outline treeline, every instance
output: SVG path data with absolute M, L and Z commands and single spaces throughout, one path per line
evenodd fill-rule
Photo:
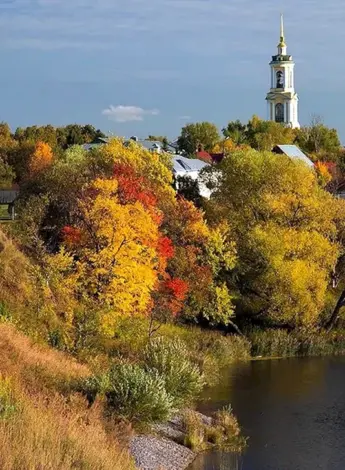
M 341 304 L 334 310 L 345 282 L 342 269 L 345 210 L 343 201 L 335 198 L 322 188 L 325 183 L 318 172 L 284 156 L 237 145 L 220 164 L 204 171 L 202 178 L 213 191 L 210 201 L 198 200 L 199 209 L 193 202 L 175 194 L 172 185 L 171 158 L 168 154 L 154 155 L 133 142 L 130 146 L 124 146 L 121 140 L 116 139 L 88 153 L 78 145 L 56 153 L 47 143 L 37 142 L 29 155 L 21 182 L 21 192 L 16 208 L 18 219 L 13 228 L 15 236 L 33 263 L 39 266 L 40 274 L 36 281 L 43 285 L 35 291 L 44 297 L 35 300 L 50 314 L 45 317 L 44 326 L 47 335 L 59 337 L 66 347 L 75 349 L 96 337 L 113 337 L 118 317 L 143 316 L 150 319 L 150 336 L 162 324 L 178 318 L 188 323 L 225 328 L 238 333 L 253 325 L 288 328 L 315 328 L 329 326 L 338 320 Z
M 178 143 L 181 149 L 184 137 L 189 134 L 188 142 L 215 150 L 222 145 L 226 155 L 221 163 L 204 170 L 202 179 L 213 190 L 210 201 L 202 200 L 198 194 L 183 187 L 186 198 L 176 195 L 172 185 L 171 158 L 168 154 L 153 155 L 134 143 L 127 147 L 117 139 L 90 152 L 69 142 L 93 141 L 103 135 L 91 126 L 69 126 L 55 129 L 51 126 L 33 127 L 11 133 L 6 123 L 1 126 L 0 146 L 2 154 L 0 184 L 4 187 L 14 180 L 20 183 L 20 197 L 16 204 L 17 220 L 13 227 L 15 237 L 34 264 L 40 266 L 40 283 L 56 291 L 39 300 L 50 313 L 44 323 L 48 336 L 55 333 L 64 343 L 67 329 L 70 347 L 75 349 L 93 336 L 115 334 L 117 316 L 143 316 L 150 319 L 150 335 L 163 323 L 179 318 L 185 322 L 242 332 L 253 326 L 271 326 L 291 329 L 329 327 L 338 321 L 343 304 L 341 294 L 345 285 L 343 273 L 344 202 L 334 197 L 325 189 L 331 177 L 321 165 L 314 172 L 303 164 L 268 152 L 276 143 L 303 142 L 320 158 L 341 158 L 342 150 L 336 132 L 316 121 L 308 128 L 295 130 L 253 117 L 246 126 L 236 120 L 223 129 L 224 142 L 209 123 L 189 124 L 183 128 Z
M 271 121 L 266 121 L 254 116 L 246 124 L 238 120 L 229 122 L 222 130 L 222 135 L 220 135 L 218 129 L 214 124 L 207 122 L 188 124 L 183 128 L 178 139 L 179 149 L 189 155 L 193 155 L 197 149 L 201 147 L 208 152 L 232 151 L 236 148 L 253 148 L 260 151 L 271 151 L 274 146 L 281 145 L 295 144 L 308 154 L 313 161 L 328 161 L 339 162 L 344 167 L 345 153 L 338 136 L 337 130 L 329 128 L 318 118 L 314 118 L 309 126 L 305 126 L 300 129 L 293 129 Z
M 7 185 L 10 179 L 14 177 L 18 183 L 26 176 L 30 159 L 35 150 L 35 146 L 42 143 L 47 144 L 55 155 L 62 155 L 63 151 L 73 145 L 79 145 L 92 142 L 101 137 L 105 137 L 104 133 L 90 125 L 83 125 L 73 124 L 62 127 L 54 127 L 50 125 L 42 126 L 32 126 L 24 128 L 17 128 L 13 134 L 7 123 L 2 122 L 0 125 L 0 180 L 2 175 L 6 178 L 3 184 Z M 9 172 L 4 164 L 11 167 Z

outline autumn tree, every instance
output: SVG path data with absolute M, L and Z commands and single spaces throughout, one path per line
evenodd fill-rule
M 101 147 L 97 153 L 99 154 L 101 159 L 113 168 L 115 166 L 122 165 L 131 167 L 138 177 L 144 178 L 148 187 L 156 197 L 159 208 L 164 211 L 165 206 L 173 204 L 175 194 L 172 186 L 173 182 L 171 157 L 150 152 L 137 145 L 133 142 L 128 145 L 124 145 L 120 139 L 113 139 L 106 145 Z
M 143 314 L 147 311 L 151 297 L 151 293 L 157 281 L 157 269 L 158 265 L 156 248 L 159 237 L 157 224 L 152 214 L 138 201 L 125 204 L 121 203 L 119 192 L 119 184 L 116 179 L 106 180 L 98 179 L 85 189 L 84 196 L 79 202 L 78 222 L 74 226 L 64 228 L 63 233 L 66 248 L 76 255 L 75 268 L 78 280 L 78 294 L 80 298 L 86 297 L 99 305 L 103 311 L 102 326 L 105 332 L 112 334 L 114 327 L 114 321 L 118 315 L 136 315 Z
M 269 321 L 276 325 L 292 327 L 318 324 L 325 301 L 330 274 L 334 268 L 338 256 L 337 231 L 338 203 L 333 197 L 319 187 L 315 173 L 302 163 L 294 161 L 284 156 L 252 150 L 245 152 L 233 152 L 216 168 L 209 169 L 208 182 L 214 186 L 213 198 L 208 208 L 208 216 L 210 220 L 224 220 L 228 222 L 236 242 L 238 261 L 233 278 L 234 286 L 238 291 L 238 314 L 248 316 L 254 321 Z
M 315 169 L 318 179 L 319 183 L 322 187 L 326 187 L 332 180 L 332 176 L 327 166 L 324 162 L 319 161 L 314 164 Z
M 200 147 L 206 151 L 210 152 L 220 139 L 219 133 L 217 128 L 214 124 L 207 122 L 199 122 L 201 123 L 188 124 L 182 128 L 181 134 L 178 139 L 178 144 L 179 150 L 184 152 L 189 155 L 193 155 Z
M 29 171 L 32 176 L 38 174 L 49 167 L 52 163 L 54 158 L 53 153 L 51 147 L 47 144 L 43 142 L 39 142 L 35 144 L 35 148 L 30 160 L 29 165 Z
M 236 263 L 236 249 L 233 239 L 226 223 L 221 226 L 216 224 L 212 228 L 207 226 L 203 213 L 191 202 L 179 197 L 175 206 L 164 217 L 163 228 L 169 235 L 175 247 L 174 254 L 168 265 L 168 271 L 173 273 L 175 277 L 185 280 L 189 284 L 189 289 L 182 312 L 185 319 L 196 322 L 200 321 L 215 325 L 231 325 L 234 312 L 233 298 L 231 287 L 227 283 L 227 275 L 232 272 Z
M 243 146 L 249 146 L 261 151 L 271 151 L 274 145 L 293 144 L 296 138 L 296 130 L 273 121 L 265 121 L 254 115 L 245 125 L 238 120 L 229 122 L 227 126 L 222 131 L 224 136 L 232 141 L 236 147 L 240 147 L 243 149 L 247 148 Z

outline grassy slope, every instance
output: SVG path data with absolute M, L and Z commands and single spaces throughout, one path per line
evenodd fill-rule
M 0 416 L 0 469 L 29 470 L 35 469 L 56 470 L 80 469 L 87 470 L 125 470 L 133 468 L 125 447 L 118 442 L 109 428 L 110 424 L 104 421 L 101 404 L 96 404 L 93 408 L 88 408 L 85 400 L 78 395 L 65 393 L 71 380 L 90 374 L 88 368 L 74 361 L 62 353 L 34 344 L 11 325 L 1 324 L 0 331 Z
M 84 398 L 73 392 L 71 385 L 76 379 L 92 374 L 87 366 L 79 363 L 70 356 L 43 345 L 36 344 L 16 328 L 15 324 L 26 325 L 35 337 L 35 330 L 45 320 L 38 315 L 36 306 L 39 295 L 37 284 L 37 276 L 35 266 L 0 229 L 0 424 L 0 469 L 5 470 L 60 470 L 129 470 L 133 467 L 127 452 L 125 439 L 129 432 L 119 435 L 121 431 L 105 419 L 101 402 L 89 408 Z M 9 314 L 14 323 L 3 323 Z M 116 439 L 116 432 L 121 439 Z

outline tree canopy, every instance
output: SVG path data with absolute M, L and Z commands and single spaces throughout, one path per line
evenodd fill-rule
M 211 183 L 216 181 L 213 197 L 208 207 L 208 216 L 210 220 L 226 220 L 231 228 L 236 244 L 238 256 L 235 278 L 235 285 L 239 292 L 239 312 L 254 318 L 292 327 L 317 324 L 324 306 L 330 274 L 334 268 L 339 252 L 336 237 L 337 232 L 336 223 L 340 202 L 319 187 L 315 173 L 301 162 L 294 161 L 284 156 L 252 150 L 246 152 L 242 151 L 231 153 L 218 167 L 209 169 L 205 177 Z
M 200 122 L 198 123 L 188 124 L 182 128 L 181 134 L 178 139 L 178 144 L 179 150 L 184 152 L 188 155 L 193 155 L 200 148 L 206 151 L 211 152 L 215 145 L 219 142 L 220 138 L 219 133 L 217 128 L 214 124 L 207 122 Z

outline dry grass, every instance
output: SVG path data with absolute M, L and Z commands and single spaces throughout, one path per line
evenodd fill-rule
M 81 396 L 67 392 L 69 383 L 77 378 L 84 377 L 90 374 L 88 367 L 79 363 L 60 352 L 35 344 L 9 324 L 0 324 L 0 470 L 129 470 L 134 468 L 127 452 L 125 439 L 129 436 L 130 429 L 122 429 L 123 434 L 119 440 L 120 428 L 116 428 L 104 418 L 102 404 L 97 402 L 92 408 L 88 408 L 87 403 Z M 9 379 L 12 392 L 8 392 Z M 64 386 L 64 394 L 60 393 Z
M 230 406 L 228 409 L 224 409 L 215 413 L 210 422 L 206 422 L 203 416 L 198 413 L 191 410 L 187 410 L 182 417 L 185 434 L 185 445 L 194 451 L 199 452 L 207 450 L 216 449 L 231 452 L 241 453 L 246 446 L 247 439 L 241 435 L 241 431 L 237 419 L 233 414 Z
M 52 349 L 47 346 L 34 344 L 34 342 L 16 329 L 12 324 L 0 324 L 0 371 L 8 370 L 12 373 L 21 372 L 26 369 L 37 367 L 46 375 L 58 376 L 67 379 L 82 377 L 90 375 L 90 371 L 87 366 L 79 363 L 70 356 L 58 351 Z
M 5 470 L 67 470 L 71 469 L 82 470 L 128 470 L 133 468 L 127 452 L 105 431 L 100 410 L 96 408 L 89 411 L 83 402 L 66 404 L 59 396 L 49 400 L 39 397 L 34 405 L 27 397 L 21 397 L 17 411 L 9 418 L 0 420 L 0 469 Z
M 9 239 L 0 229 L 0 283 L 1 301 L 11 306 L 24 305 L 28 305 L 34 292 L 33 273 L 31 264 L 24 254 L 20 252 L 11 239 Z

